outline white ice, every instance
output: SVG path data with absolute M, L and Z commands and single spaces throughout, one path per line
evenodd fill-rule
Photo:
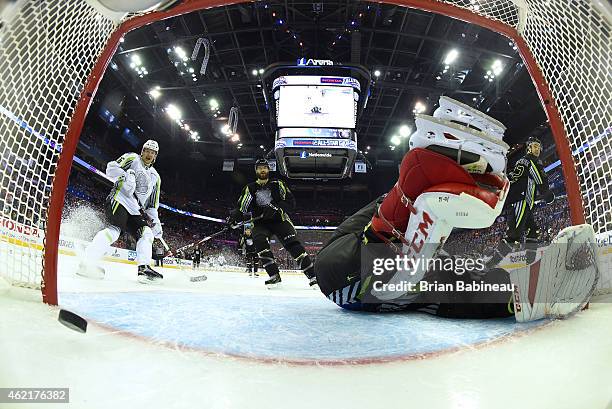
M 502 408 L 604 408 L 612 401 L 612 296 L 602 300 L 569 319 L 497 337 L 499 328 L 486 323 L 454 322 L 421 315 L 363 315 L 340 310 L 320 294 L 307 288 L 306 279 L 299 275 L 285 275 L 282 290 L 266 290 L 263 285 L 264 275 L 255 280 L 242 273 L 212 272 L 205 283 L 190 283 L 177 269 L 162 269 L 166 279 L 162 286 L 143 286 L 136 282 L 135 266 L 106 262 L 107 277 L 100 282 L 73 276 L 75 258 L 63 256 L 60 261 L 60 302 L 92 315 L 86 335 L 69 330 L 57 322 L 58 309 L 23 297 L 24 290 L 0 289 L 0 387 L 70 387 L 70 404 L 50 407 L 88 408 L 329 408 L 333 407 Z M 447 341 L 460 346 L 448 352 L 401 357 L 386 363 L 351 363 L 351 353 L 365 356 L 378 348 L 412 348 L 404 342 L 404 335 L 414 343 L 446 345 Z M 473 329 L 493 338 L 493 342 L 474 344 L 462 341 Z M 302 351 L 321 355 L 321 363 L 316 359 L 290 360 Z M 380 334 L 350 333 L 350 328 L 375 328 Z M 37 408 L 42 406 L 0 404 L 0 408 Z M 417 325 L 413 333 L 401 326 L 402 320 Z M 339 349 L 341 337 L 353 336 Z M 224 348 L 230 348 L 235 356 L 223 355 Z M 277 351 L 278 361 L 266 359 Z M 334 350 L 340 359 L 333 361 Z

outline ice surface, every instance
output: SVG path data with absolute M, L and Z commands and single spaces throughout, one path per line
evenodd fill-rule
M 60 258 L 60 303 L 91 319 L 86 335 L 67 330 L 57 322 L 57 308 L 0 295 L 0 387 L 50 386 L 71 387 L 71 408 L 322 408 L 348 406 L 379 408 L 389 405 L 435 408 L 589 408 L 606 407 L 612 397 L 609 386 L 612 363 L 612 308 L 607 299 L 567 320 L 536 326 L 517 325 L 511 320 L 445 320 L 421 314 L 359 314 L 341 310 L 317 292 L 309 289 L 303 276 L 286 276 L 281 290 L 266 290 L 263 276 L 256 280 L 244 274 L 213 272 L 204 283 L 191 283 L 177 270 L 163 269 L 167 281 L 161 286 L 146 286 L 136 283 L 136 266 L 107 262 L 107 279 L 98 282 L 74 276 L 75 257 Z M 376 363 L 376 357 L 390 362 Z

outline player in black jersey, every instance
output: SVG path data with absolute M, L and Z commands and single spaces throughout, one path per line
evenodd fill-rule
M 201 257 L 201 251 L 199 247 L 198 247 L 193 251 L 192 258 L 193 264 L 193 268 L 196 269 L 200 267 Z
M 492 266 L 497 264 L 510 252 L 518 249 L 519 244 L 524 242 L 529 250 L 542 240 L 542 233 L 539 227 L 535 222 L 533 216 L 533 207 L 539 195 L 548 205 L 554 201 L 554 193 L 550 190 L 547 176 L 542 163 L 539 158 L 542 148 L 541 142 L 536 137 L 530 137 L 527 141 L 527 152 L 525 156 L 518 160 L 509 176 L 511 183 L 505 208 L 507 227 L 506 237 L 502 240 L 488 264 Z M 533 261 L 535 251 L 528 251 L 528 261 Z
M 246 270 L 249 274 L 249 276 L 253 276 L 258 277 L 258 269 L 259 261 L 255 247 L 252 235 L 252 231 L 251 226 L 245 227 L 245 229 L 243 234 L 240 239 L 239 244 L 240 249 L 246 261 Z
M 317 284 L 313 269 L 313 264 L 310 257 L 297 237 L 296 231 L 288 213 L 295 205 L 295 198 L 282 180 L 269 180 L 269 164 L 264 158 L 256 161 L 255 168 L 257 180 L 245 186 L 238 201 L 238 206 L 231 214 L 228 221 L 232 224 L 244 219 L 245 213 L 251 213 L 254 220 L 252 235 L 257 254 L 270 278 L 266 281 L 266 285 L 271 286 L 281 282 L 278 265 L 270 248 L 270 237 L 276 235 L 286 250 L 290 253 L 309 280 L 310 285 L 314 286 Z

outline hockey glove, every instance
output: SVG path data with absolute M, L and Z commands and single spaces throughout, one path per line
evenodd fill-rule
M 230 226 L 231 227 L 237 224 L 238 223 L 242 222 L 243 218 L 243 214 L 238 210 L 237 209 L 233 211 L 232 211 L 228 217 L 226 219 L 226 224 Z
M 272 220 L 276 218 L 282 214 L 282 210 L 271 203 L 266 206 L 263 207 L 263 219 L 268 220 Z
M 136 175 L 134 170 L 130 169 L 129 169 L 122 178 L 121 183 L 122 181 L 122 190 L 127 194 L 125 195 L 131 196 L 133 195 L 136 187 Z
M 151 228 L 155 239 L 161 239 L 163 236 L 163 231 L 161 223 L 158 220 Z

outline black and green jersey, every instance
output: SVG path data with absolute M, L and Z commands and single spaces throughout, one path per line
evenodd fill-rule
M 538 194 L 543 194 L 549 191 L 548 178 L 544 170 L 542 162 L 534 155 L 528 154 L 517 161 L 513 170 L 509 174 L 511 184 L 507 201 L 509 203 L 516 203 L 524 200 L 527 206 L 531 209 Z
M 295 207 L 295 200 L 293 195 L 284 182 L 280 180 L 269 180 L 266 184 L 262 184 L 255 182 L 250 183 L 244 187 L 238 201 L 237 206 L 238 210 L 242 213 L 251 213 L 254 218 L 263 215 L 264 209 L 270 204 L 282 210 L 277 216 L 279 220 L 283 220 L 288 219 L 288 212 Z

